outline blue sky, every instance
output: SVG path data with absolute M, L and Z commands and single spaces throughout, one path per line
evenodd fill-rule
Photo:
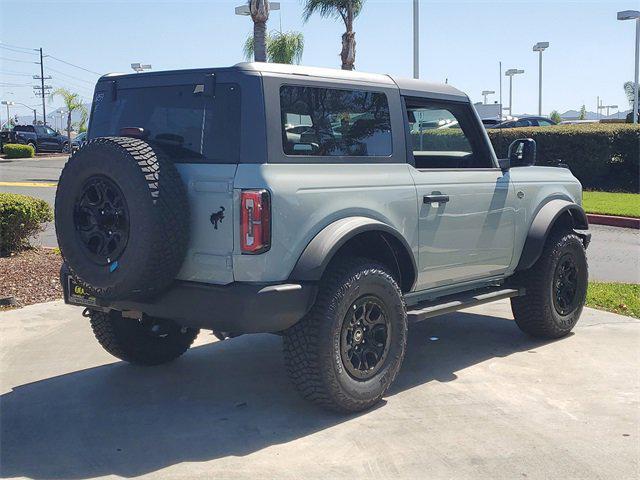
M 431 81 L 448 82 L 468 93 L 474 101 L 480 101 L 483 88 L 498 91 L 498 61 L 502 60 L 504 68 L 522 68 L 526 73 L 514 79 L 514 112 L 536 113 L 537 109 L 537 55 L 531 49 L 537 41 L 549 41 L 551 46 L 544 54 L 544 82 L 543 111 L 577 109 L 583 104 L 594 111 L 598 94 L 608 104 L 617 104 L 623 109 L 629 108 L 622 87 L 624 81 L 633 80 L 634 22 L 617 22 L 616 11 L 640 8 L 639 1 L 618 0 L 456 1 L 421 0 L 421 77 Z M 66 0 L 62 1 L 0 0 L 0 41 L 13 45 L 35 48 L 43 46 L 45 53 L 96 72 L 128 71 L 130 62 L 150 63 L 157 70 L 230 65 L 242 60 L 242 43 L 251 30 L 251 20 L 233 15 L 233 7 L 243 1 L 141 0 Z M 412 76 L 412 0 L 368 0 L 355 26 L 357 42 L 356 69 L 407 76 Z M 342 22 L 315 17 L 305 24 L 301 21 L 301 1 L 281 0 L 282 13 L 272 12 L 269 29 L 278 29 L 281 21 L 283 30 L 300 30 L 306 35 L 302 64 L 339 68 L 340 35 L 343 31 Z M 33 105 L 39 102 L 31 93 L 31 78 L 22 74 L 37 73 L 37 65 L 0 59 L 0 98 Z M 73 88 L 88 99 L 97 76 L 52 59 L 45 59 L 45 66 L 52 67 L 50 85 Z M 26 61 L 37 60 L 29 54 L 0 47 L 0 57 Z M 503 80 L 504 103 L 507 104 L 508 82 Z M 23 107 L 16 112 L 28 114 Z

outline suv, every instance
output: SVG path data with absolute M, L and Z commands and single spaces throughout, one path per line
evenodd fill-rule
M 3 136 L 3 144 L 14 143 L 28 145 L 32 146 L 36 152 L 48 151 L 59 152 L 68 152 L 69 148 L 69 140 L 67 136 L 63 135 L 47 126 L 37 125 L 16 125 L 11 132 L 5 132 L 5 139 Z
M 515 141 L 507 159 L 498 160 L 469 98 L 451 86 L 381 75 L 294 66 L 245 63 L 229 68 L 103 76 L 95 88 L 87 143 L 71 156 L 63 170 L 56 195 L 55 218 L 58 241 L 65 261 L 61 275 L 66 303 L 83 306 L 99 343 L 114 356 L 135 364 L 155 365 L 174 360 L 188 349 L 201 328 L 211 330 L 221 340 L 247 333 L 271 332 L 282 336 L 287 372 L 304 398 L 340 411 L 363 411 L 379 401 L 398 373 L 406 351 L 408 323 L 495 300 L 510 298 L 516 323 L 526 334 L 554 339 L 568 334 L 579 318 L 586 296 L 588 225 L 581 203 L 581 185 L 567 168 L 533 166 L 536 146 L 530 138 Z M 456 128 L 438 129 L 456 121 Z

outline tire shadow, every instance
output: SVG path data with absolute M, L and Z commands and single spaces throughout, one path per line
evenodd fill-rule
M 300 398 L 286 378 L 281 353 L 281 339 L 272 335 L 250 335 L 196 347 L 172 364 L 152 368 L 136 367 L 120 362 L 73 372 L 16 387 L 0 398 L 0 472 L 3 477 L 25 476 L 30 478 L 81 479 L 107 475 L 130 477 L 146 474 L 182 462 L 200 462 L 230 456 L 244 456 L 270 446 L 295 440 L 366 414 L 342 415 L 320 410 Z M 428 396 L 429 382 L 454 382 L 458 371 L 490 359 L 532 349 L 549 342 L 532 340 L 520 332 L 514 322 L 506 319 L 466 313 L 455 313 L 412 326 L 404 365 L 388 396 L 423 385 Z

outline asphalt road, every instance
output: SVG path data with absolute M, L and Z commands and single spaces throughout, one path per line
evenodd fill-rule
M 640 230 L 635 230 L 593 225 L 591 229 L 592 233 L 592 242 L 587 252 L 590 270 L 590 276 L 591 280 L 633 283 L 640 283 Z M 25 194 L 44 199 L 53 205 L 55 196 L 55 185 L 67 157 L 57 157 L 34 160 L 30 159 L 22 160 L 0 160 L 0 192 L 5 191 Z M 57 246 L 54 228 L 52 224 L 38 237 L 37 242 L 45 246 Z
M 94 339 L 88 321 L 81 316 L 82 309 L 53 302 L 0 313 L 0 474 L 1 478 L 61 479 L 117 478 L 178 479 L 196 478 L 277 480 L 374 479 L 638 479 L 640 471 L 640 393 L 638 353 L 640 321 L 586 308 L 572 336 L 553 342 L 532 339 L 522 334 L 511 319 L 508 302 L 500 302 L 433 319 L 411 327 L 404 365 L 382 405 L 361 415 L 339 415 L 322 411 L 302 400 L 286 378 L 281 352 L 281 339 L 273 335 L 249 335 L 219 342 L 203 332 L 192 349 L 172 364 L 148 368 L 131 366 L 108 355 Z

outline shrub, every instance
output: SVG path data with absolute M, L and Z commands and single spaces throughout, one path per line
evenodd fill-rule
M 51 208 L 45 201 L 24 195 L 5 193 L 0 193 L 0 254 L 6 255 L 29 246 L 29 238 L 43 230 L 43 224 L 53 220 L 53 213 Z
M 14 144 L 4 144 L 2 148 L 7 158 L 31 158 L 35 156 L 35 152 L 34 148 L 30 145 Z
M 488 133 L 498 157 L 502 158 L 506 157 L 509 144 L 519 138 L 533 138 L 537 144 L 537 165 L 554 166 L 561 162 L 567 165 L 582 184 L 585 189 L 636 192 L 640 192 L 640 126 L 625 124 L 581 124 L 576 125 L 561 125 L 546 127 L 533 127 L 506 129 L 489 129 Z

